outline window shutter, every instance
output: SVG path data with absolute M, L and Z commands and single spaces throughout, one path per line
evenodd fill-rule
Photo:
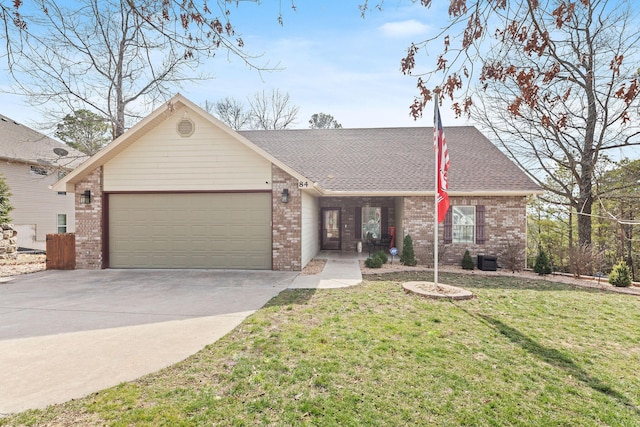
M 485 205 L 476 205 L 476 244 L 485 244 Z
M 362 237 L 362 208 L 360 207 L 356 207 L 355 210 L 355 238 L 357 239 L 361 239 Z
M 383 234 L 387 234 L 389 233 L 388 220 L 388 207 L 382 207 L 381 210 L 381 235 Z
M 452 207 L 450 206 L 445 216 L 444 223 L 444 230 L 443 243 L 448 244 L 448 243 L 452 243 Z

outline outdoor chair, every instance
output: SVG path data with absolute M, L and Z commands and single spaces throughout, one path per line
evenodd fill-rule
M 372 251 L 375 252 L 377 248 L 386 252 L 388 251 L 391 244 L 392 238 L 393 237 L 389 234 L 383 234 L 379 240 L 370 240 L 369 243 L 370 241 L 369 253 L 371 254 Z

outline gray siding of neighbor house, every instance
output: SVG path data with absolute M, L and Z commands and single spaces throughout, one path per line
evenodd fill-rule
M 50 190 L 49 186 L 57 181 L 58 177 L 55 171 L 46 176 L 36 174 L 31 171 L 31 165 L 24 163 L 3 161 L 0 165 L 0 172 L 4 175 L 12 193 L 10 200 L 14 208 L 10 215 L 18 231 L 18 245 L 21 247 L 44 250 L 46 246 L 46 235 L 58 232 L 57 214 L 67 214 L 67 232 L 75 232 L 74 193 L 69 193 L 62 195 Z

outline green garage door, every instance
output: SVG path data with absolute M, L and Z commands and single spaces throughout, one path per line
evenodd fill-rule
M 180 194 L 113 194 L 109 196 L 109 267 L 114 268 L 213 268 L 246 269 L 271 269 L 272 259 L 271 236 L 271 193 L 202 193 Z

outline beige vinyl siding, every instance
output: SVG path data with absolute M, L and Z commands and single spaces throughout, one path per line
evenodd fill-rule
M 13 163 L 5 161 L 0 162 L 0 172 L 4 175 L 12 193 L 10 200 L 14 208 L 10 215 L 14 224 L 19 228 L 18 243 L 20 247 L 45 250 L 46 244 L 46 234 L 57 233 L 57 214 L 67 214 L 67 232 L 75 232 L 74 196 L 72 192 L 62 196 L 48 188 L 58 180 L 56 171 L 51 172 L 46 176 L 31 173 L 29 164 L 21 163 Z
M 302 213 L 301 217 L 302 235 L 301 247 L 302 251 L 302 267 L 304 267 L 318 252 L 320 248 L 320 235 L 319 230 L 320 216 L 320 208 L 318 199 L 307 193 L 302 192 Z
M 209 122 L 194 114 L 186 116 L 195 124 L 195 132 L 189 137 L 182 137 L 177 132 L 177 126 L 184 116 L 180 114 L 175 116 L 171 116 L 137 141 L 115 158 L 106 163 L 104 167 L 104 191 L 163 191 L 200 190 L 271 190 L 271 163 L 248 148 Z

